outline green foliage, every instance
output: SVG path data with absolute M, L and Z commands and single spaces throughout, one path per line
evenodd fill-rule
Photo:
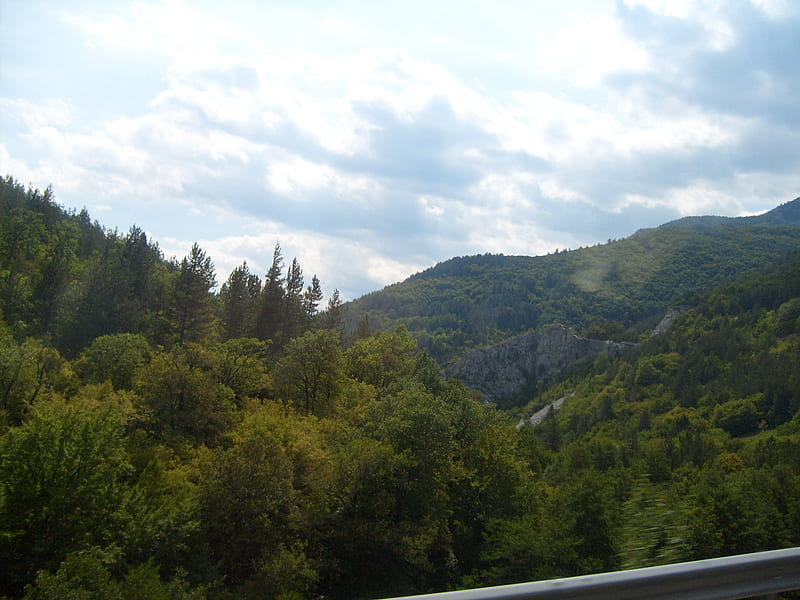
M 11 430 L 3 437 L 0 446 L 0 521 L 2 528 L 0 539 L 0 561 L 4 566 L 4 593 L 18 593 L 39 569 L 54 570 L 69 553 L 87 545 L 104 545 L 113 539 L 121 518 L 120 512 L 125 500 L 125 482 L 132 472 L 125 454 L 123 437 L 126 415 L 123 407 L 111 404 L 96 408 L 88 402 L 66 402 L 58 397 L 37 402 L 31 419 L 21 426 Z
M 205 596 L 202 590 L 189 588 L 182 579 L 177 578 L 169 582 L 163 582 L 156 566 L 149 562 L 131 567 L 121 579 L 117 579 L 113 572 L 119 561 L 119 553 L 114 551 L 113 547 L 109 549 L 90 548 L 69 554 L 54 573 L 39 570 L 34 584 L 27 587 L 24 600 L 126 600 L 133 598 L 140 600 L 202 600 Z
M 237 402 L 241 406 L 245 398 L 262 397 L 270 394 L 271 382 L 266 367 L 270 343 L 253 338 L 236 338 L 225 342 L 214 348 L 217 359 L 217 369 L 219 382 L 234 392 Z
M 335 408 L 335 402 L 339 383 L 341 379 L 342 362 L 338 331 L 324 329 L 317 331 L 310 331 L 290 341 L 284 350 L 283 356 L 276 366 L 276 383 L 283 398 L 290 402 L 306 415 L 314 414 L 320 416 L 330 414 Z
M 254 432 L 212 458 L 201 485 L 200 497 L 205 536 L 211 547 L 219 569 L 230 581 L 233 586 L 240 585 L 256 573 L 256 561 L 275 549 L 289 532 L 294 510 L 291 461 L 277 438 L 266 430 Z
M 189 341 L 196 342 L 201 340 L 207 336 L 214 325 L 213 318 L 213 310 L 211 290 L 216 284 L 214 267 L 210 257 L 195 243 L 190 250 L 190 254 L 181 261 L 180 268 L 174 285 L 172 310 L 177 339 L 179 344 Z
M 8 333 L 0 332 L 0 424 L 19 425 L 41 393 L 45 389 L 65 390 L 70 388 L 73 382 L 72 373 L 58 351 L 36 339 L 27 339 L 21 344 L 16 343 Z
M 215 566 L 229 588 L 240 590 L 237 597 L 277 597 L 292 597 L 309 589 L 316 582 L 316 570 L 303 549 L 320 519 L 319 511 L 324 511 L 320 496 L 327 480 L 328 458 L 312 422 L 285 415 L 277 405 L 265 405 L 249 415 L 233 434 L 231 447 L 208 455 L 203 463 L 200 495 L 203 535 L 210 549 Z
M 95 338 L 74 363 L 75 369 L 85 383 L 100 383 L 109 379 L 115 389 L 132 389 L 137 372 L 148 362 L 153 351 L 146 339 L 140 334 L 121 333 L 102 336 Z
M 351 331 L 365 314 L 373 328 L 390 331 L 402 323 L 441 365 L 458 358 L 466 349 L 497 341 L 545 325 L 558 322 L 602 339 L 635 340 L 640 323 L 652 318 L 659 319 L 668 307 L 683 302 L 689 294 L 704 291 L 783 257 L 800 246 L 800 223 L 795 219 L 768 226 L 761 220 L 725 220 L 700 226 L 685 224 L 640 231 L 630 237 L 602 245 L 538 257 L 487 255 L 454 258 L 348 304 Z
M 155 354 L 147 366 L 141 370 L 134 388 L 141 399 L 144 409 L 152 414 L 151 424 L 155 433 L 163 440 L 179 440 L 183 438 L 207 444 L 217 443 L 231 422 L 235 394 L 231 388 L 220 383 L 216 371 L 216 355 L 198 345 L 187 344 L 170 351 Z
M 619 564 L 629 568 L 796 545 L 800 539 L 796 501 L 791 499 L 798 482 L 797 367 L 800 362 L 796 335 L 787 324 L 792 322 L 794 301 L 800 294 L 800 260 L 794 256 L 754 276 L 696 298 L 697 306 L 678 319 L 667 332 L 642 344 L 637 351 L 614 361 L 596 361 L 592 369 L 574 375 L 542 395 L 530 409 L 572 392 L 557 416 L 542 423 L 533 432 L 547 444 L 555 435 L 560 441 L 543 477 L 580 504 L 581 489 L 567 490 L 605 480 L 602 495 L 588 499 L 596 511 L 575 508 L 570 512 L 594 523 L 575 528 L 570 539 L 579 570 L 605 569 Z M 486 581 L 506 581 L 500 575 L 514 568 L 494 551 L 484 554 Z M 512 542 L 523 534 L 506 521 L 492 531 L 505 551 L 513 554 Z M 617 557 L 618 563 L 593 562 L 604 555 L 596 550 L 606 547 L 605 556 Z M 580 539 L 580 531 L 592 531 L 594 539 Z M 518 522 L 532 528 L 536 521 Z
M 250 337 L 273 341 L 274 352 L 306 330 L 321 324 L 328 328 L 341 327 L 341 300 L 331 297 L 324 319 L 317 311 L 324 294 L 319 279 L 314 275 L 305 290 L 301 264 L 294 258 L 284 278 L 280 246 L 276 243 L 274 260 L 263 284 L 257 275 L 250 272 L 246 263 L 234 270 L 215 296 L 216 281 L 212 259 L 196 243 L 181 261 L 165 260 L 159 247 L 134 225 L 124 237 L 91 221 L 86 210 L 73 214 L 56 205 L 53 190 L 26 189 L 9 176 L 0 180 L 0 313 L 14 336 L 49 336 L 57 350 L 72 358 L 99 337 L 123 333 L 141 334 L 153 345 L 170 346 L 187 342 L 202 342 Z
M 256 319 L 258 314 L 258 306 L 261 293 L 261 282 L 257 275 L 251 274 L 245 261 L 241 266 L 233 270 L 222 287 L 219 296 L 223 317 L 224 334 L 226 339 L 249 337 L 255 332 Z
M 620 534 L 620 549 L 621 567 L 625 569 L 640 568 L 688 560 L 689 552 L 687 545 L 688 528 L 685 519 L 688 509 L 686 501 L 673 489 L 663 484 L 654 486 L 644 477 L 633 486 L 628 498 L 623 504 L 622 527 Z
M 394 333 L 379 332 L 372 336 L 357 340 L 345 353 L 345 359 L 348 376 L 380 389 L 386 388 L 389 383 L 403 377 L 411 376 L 414 372 L 416 364 L 416 343 L 405 328 L 401 326 L 396 329 Z

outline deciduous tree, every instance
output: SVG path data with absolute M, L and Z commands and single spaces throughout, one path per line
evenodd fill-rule
M 324 329 L 316 331 L 310 331 L 290 341 L 285 348 L 283 356 L 276 365 L 275 376 L 279 392 L 284 399 L 292 403 L 304 414 L 327 415 L 335 409 L 335 399 L 342 375 L 342 357 L 339 345 L 339 336 L 336 331 Z

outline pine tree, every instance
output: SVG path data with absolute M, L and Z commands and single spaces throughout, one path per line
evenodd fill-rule
M 319 280 L 316 275 L 313 275 L 311 285 L 307 286 L 303 296 L 303 306 L 307 323 L 312 325 L 317 315 L 319 303 L 322 301 L 323 294 Z
M 285 282 L 285 292 L 283 308 L 283 330 L 282 343 L 286 343 L 303 332 L 305 320 L 303 290 L 304 280 L 301 266 L 295 257 L 287 271 Z
M 254 337 L 262 288 L 260 279 L 257 275 L 250 273 L 246 260 L 242 265 L 233 270 L 220 292 L 220 298 L 222 305 L 222 314 L 225 338 L 232 339 L 247 337 Z
M 175 285 L 173 306 L 174 324 L 179 344 L 189 341 L 198 341 L 204 338 L 213 326 L 213 297 L 210 290 L 216 285 L 214 266 L 209 256 L 195 242 L 188 256 L 181 261 L 180 268 Z
M 372 333 L 372 329 L 370 323 L 368 314 L 365 313 L 362 317 L 354 333 L 354 341 L 370 337 Z
M 333 329 L 341 332 L 343 328 L 343 304 L 338 289 L 334 289 L 332 294 L 328 301 L 322 320 L 322 327 L 326 329 Z
M 281 327 L 281 310 L 285 292 L 283 287 L 282 272 L 283 259 L 280 244 L 276 242 L 273 253 L 273 260 L 270 268 L 267 272 L 261 295 L 260 307 L 256 325 L 256 335 L 259 339 L 276 341 Z

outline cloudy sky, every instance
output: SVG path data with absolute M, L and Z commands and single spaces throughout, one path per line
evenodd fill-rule
M 156 239 L 168 256 L 182 257 L 195 240 L 213 257 L 220 280 L 244 260 L 263 277 L 278 239 L 288 260 L 297 256 L 308 278 L 316 272 L 327 292 L 337 286 L 349 300 L 451 257 L 485 252 L 535 255 L 621 237 L 681 216 L 699 214 L 739 215 L 761 212 L 800 195 L 800 3 L 795 0 L 406 0 L 402 2 L 251 0 L 78 1 L 2 0 L 0 4 L 0 172 L 40 188 L 52 183 L 58 201 L 69 208 L 85 208 L 105 226 L 126 231 L 135 222 Z

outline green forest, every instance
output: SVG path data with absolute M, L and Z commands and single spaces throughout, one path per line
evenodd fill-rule
M 687 302 L 692 294 L 709 290 L 735 276 L 758 271 L 775 258 L 800 247 L 800 198 L 759 216 L 743 218 L 706 217 L 681 219 L 654 229 L 641 230 L 627 238 L 571 251 L 562 251 L 544 256 L 479 255 L 453 258 L 400 282 L 362 297 L 348 305 L 348 317 L 353 326 L 365 318 L 374 328 L 390 330 L 403 324 L 441 365 L 457 360 L 465 351 L 557 322 L 572 327 L 589 337 L 636 342 L 643 330 L 650 331 L 670 306 Z
M 80 599 L 367 599 L 536 580 L 691 560 L 800 545 L 800 227 L 769 222 L 664 227 L 604 245 L 535 259 L 489 256 L 454 259 L 394 287 L 410 296 L 374 294 L 347 305 L 332 291 L 326 305 L 320 280 L 306 282 L 298 259 L 285 261 L 278 243 L 264 278 L 242 264 L 220 285 L 211 258 L 196 244 L 182 260 L 165 259 L 157 244 L 134 225 L 125 235 L 57 205 L 53 189 L 33 190 L 6 176 L 0 189 L 0 598 L 33 600 Z M 604 355 L 579 364 L 558 383 L 507 412 L 487 403 L 458 381 L 442 379 L 441 366 L 465 348 L 562 318 L 571 325 L 640 342 L 634 350 L 614 360 Z M 662 336 L 648 335 L 657 312 L 678 301 L 689 307 Z M 517 426 L 521 418 L 563 396 L 569 399 L 537 426 Z M 438 314 L 419 307 L 439 303 Z

